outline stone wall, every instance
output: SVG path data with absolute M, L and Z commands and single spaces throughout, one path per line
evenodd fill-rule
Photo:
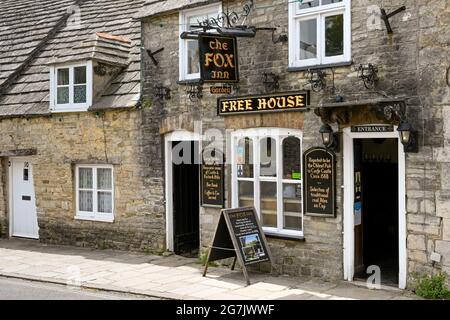
M 422 1 L 408 0 L 376 1 L 352 0 L 352 65 L 334 68 L 336 93 L 344 97 L 345 101 L 362 99 L 366 97 L 405 97 L 408 107 L 408 119 L 420 133 L 420 153 L 406 155 L 407 192 L 408 268 L 410 277 L 414 272 L 427 273 L 441 269 L 449 272 L 450 188 L 448 169 L 449 139 L 449 88 L 445 83 L 445 70 L 449 65 L 449 2 L 436 0 Z M 144 93 L 150 98 L 154 85 L 163 85 L 171 89 L 172 97 L 169 101 L 153 100 L 153 109 L 161 109 L 161 124 L 159 129 L 163 133 L 179 129 L 194 128 L 194 122 L 199 121 L 202 132 L 215 127 L 223 131 L 249 127 L 270 126 L 289 127 L 302 129 L 304 134 L 303 149 L 321 144 L 318 133 L 321 121 L 312 111 L 302 113 L 294 117 L 267 115 L 235 116 L 224 119 L 216 116 L 216 96 L 209 94 L 209 87 L 204 85 L 204 98 L 192 103 L 186 95 L 187 86 L 178 83 L 178 12 L 167 15 L 145 19 L 143 25 L 143 42 L 146 48 L 153 50 L 164 46 L 164 52 L 158 56 L 159 65 L 155 66 L 147 56 L 143 58 Z M 337 188 L 337 217 L 324 219 L 305 216 L 305 242 L 268 239 L 280 273 L 317 275 L 331 278 L 342 277 L 342 199 L 341 188 Z M 280 77 L 280 91 L 309 89 L 306 72 L 288 72 L 288 46 L 286 42 L 272 44 L 270 31 L 258 31 L 255 38 L 238 38 L 240 73 L 239 90 L 234 94 L 239 95 L 263 93 L 262 72 L 272 72 Z M 288 31 L 288 14 L 286 1 L 258 0 L 246 23 L 258 27 L 278 27 L 275 36 Z M 218 210 L 201 208 L 201 246 L 208 246 L 218 217 Z M 377 65 L 379 80 L 374 90 L 368 90 L 358 78 L 355 69 L 360 63 Z M 390 12 L 404 5 L 408 9 L 390 19 L 394 34 L 388 35 L 378 13 L 381 6 Z M 332 79 L 331 70 L 326 70 L 328 87 L 324 92 L 312 93 L 312 107 L 317 106 L 320 100 L 330 96 Z M 342 154 L 338 154 L 337 186 L 342 185 Z M 230 10 L 242 11 L 243 1 L 228 1 L 227 5 Z M 354 110 L 355 123 L 365 123 L 373 120 Z M 443 255 L 442 263 L 432 264 L 430 254 L 435 251 Z M 226 198 L 230 206 L 230 170 L 227 166 Z
M 155 162 L 153 154 L 158 154 L 160 145 L 159 134 L 149 133 L 149 124 L 152 118 L 150 110 L 136 110 L 110 111 L 103 113 L 54 114 L 50 117 L 4 119 L 0 120 L 0 150 L 37 149 L 37 155 L 30 157 L 33 168 L 40 241 L 51 243 L 137 250 L 160 251 L 165 250 L 165 233 L 164 192 L 160 154 Z M 110 223 L 74 220 L 75 212 L 74 168 L 77 163 L 106 163 L 114 165 L 115 221 Z M 4 176 L 7 169 L 7 161 L 3 161 L 0 192 L 0 223 L 5 233 L 7 212 Z

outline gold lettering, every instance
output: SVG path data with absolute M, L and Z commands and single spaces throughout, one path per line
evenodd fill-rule
M 265 99 L 258 99 L 258 105 L 257 109 L 259 110 L 264 109 L 266 109 L 266 104 L 267 104 Z
M 285 108 L 286 106 L 286 101 L 285 97 L 278 97 L 277 100 L 278 108 Z
M 238 106 L 238 110 L 240 111 L 244 111 L 244 106 L 243 108 L 244 102 L 243 100 L 238 100 L 237 102 Z
M 222 112 L 226 112 L 227 110 L 228 108 L 229 110 L 229 101 L 224 101 L 220 102 L 222 103 Z
M 225 67 L 234 68 L 234 64 L 233 60 L 234 56 L 233 54 L 225 54 L 225 55 L 226 60 Z
M 276 108 L 277 104 L 276 99 L 274 98 L 270 98 L 267 103 L 267 104 L 269 108 L 269 109 L 273 109 Z
M 252 105 L 252 100 L 250 99 L 246 99 L 245 102 L 245 110 L 253 110 Z
M 287 107 L 290 108 L 291 108 L 295 106 L 294 97 L 292 96 L 288 96 L 287 99 Z
M 303 96 L 298 95 L 294 98 L 296 98 L 296 107 L 300 107 L 304 106 L 303 100 Z
M 214 55 L 213 53 L 206 53 L 205 56 L 205 67 L 209 67 L 211 62 L 213 62 L 213 59 L 212 59 Z
M 230 101 L 230 111 L 236 111 L 236 101 Z

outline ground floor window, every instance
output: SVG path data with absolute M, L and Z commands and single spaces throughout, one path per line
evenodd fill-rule
M 104 221 L 113 221 L 114 217 L 113 167 L 108 165 L 78 165 L 76 168 L 76 218 Z
M 298 130 L 275 128 L 259 128 L 239 130 L 232 133 L 232 207 L 255 206 L 266 234 L 270 234 L 297 237 L 303 236 L 302 176 L 302 165 L 301 161 L 302 147 L 302 133 Z

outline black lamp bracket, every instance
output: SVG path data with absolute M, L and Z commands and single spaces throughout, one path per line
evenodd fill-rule
M 147 49 L 146 48 L 147 53 L 153 62 L 156 67 L 158 65 L 158 61 L 156 60 L 154 56 L 159 53 L 163 51 L 164 49 L 165 48 L 162 48 L 158 49 L 153 52 L 151 50 Z
M 389 19 L 395 15 L 407 9 L 405 8 L 407 7 L 403 6 L 388 14 L 386 13 L 385 9 L 381 8 L 381 18 L 384 22 L 385 23 L 388 34 L 393 34 L 393 31 L 390 24 Z
M 195 102 L 203 98 L 203 82 L 199 81 L 200 82 L 196 82 L 188 84 L 187 87 L 186 92 L 191 102 Z
M 265 89 L 266 92 L 274 91 L 279 89 L 279 81 L 280 77 L 277 75 L 273 73 L 268 73 L 264 72 L 263 75 L 263 82 Z

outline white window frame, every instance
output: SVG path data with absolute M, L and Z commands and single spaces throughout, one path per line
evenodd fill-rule
M 93 88 L 93 68 L 92 61 L 87 61 L 82 63 L 61 65 L 54 65 L 50 66 L 50 110 L 53 112 L 70 112 L 87 111 L 92 104 Z M 74 67 L 86 67 L 86 103 L 73 103 L 74 98 L 73 94 L 74 90 Z M 69 69 L 69 103 L 65 104 L 57 104 L 57 73 L 58 69 Z
M 114 169 L 112 165 L 93 165 L 81 164 L 76 166 L 75 170 L 76 186 L 76 212 L 75 219 L 80 220 L 87 220 L 105 222 L 114 222 L 114 204 L 115 200 L 114 191 Z M 93 170 L 93 188 L 88 190 L 93 190 L 93 212 L 83 211 L 79 210 L 79 168 L 87 168 Z M 111 190 L 107 190 L 97 189 L 97 169 L 110 169 L 111 171 L 112 186 Z M 101 191 L 111 192 L 112 200 L 112 207 L 111 213 L 99 213 L 97 203 L 98 205 L 98 196 L 97 192 Z
M 187 74 L 188 66 L 188 48 L 187 50 L 188 40 L 186 39 L 181 39 L 180 36 L 183 32 L 188 31 L 187 25 L 189 18 L 193 16 L 204 15 L 214 12 L 218 15 L 222 12 L 222 7 L 221 3 L 210 4 L 212 5 L 203 6 L 198 8 L 188 9 L 180 11 L 179 18 L 179 78 L 180 81 L 187 80 L 193 80 L 200 79 L 200 73 Z
M 302 67 L 315 66 L 339 63 L 351 62 L 351 0 L 343 0 L 342 2 L 314 7 L 307 9 L 299 9 L 300 3 L 293 1 L 289 4 L 289 67 Z M 343 14 L 344 21 L 343 32 L 344 51 L 342 55 L 329 57 L 325 57 L 325 18 L 336 14 Z M 308 20 L 310 19 L 316 19 L 317 23 L 317 58 L 300 60 L 300 21 Z
M 300 141 L 300 152 L 299 156 L 300 162 L 300 172 L 302 172 L 303 165 L 302 161 L 303 139 L 303 134 L 301 130 L 281 128 L 254 128 L 248 129 L 237 130 L 231 133 L 231 148 L 232 197 L 232 207 L 236 209 L 239 205 L 239 198 L 238 181 L 249 181 L 254 183 L 253 187 L 254 197 L 254 206 L 261 219 L 260 206 L 260 182 L 268 181 L 277 183 L 277 227 L 263 227 L 264 233 L 268 235 L 281 236 L 293 238 L 302 238 L 304 234 L 304 226 L 303 199 L 301 201 L 301 230 L 283 229 L 283 184 L 287 183 L 294 184 L 300 184 L 303 192 L 303 176 L 301 180 L 283 178 L 283 150 L 282 148 L 284 139 L 290 137 L 297 137 Z M 253 178 L 237 178 L 236 151 L 239 140 L 246 137 L 252 138 L 253 146 Z M 268 137 L 275 139 L 276 143 L 276 147 L 277 177 L 260 177 L 260 140 Z

